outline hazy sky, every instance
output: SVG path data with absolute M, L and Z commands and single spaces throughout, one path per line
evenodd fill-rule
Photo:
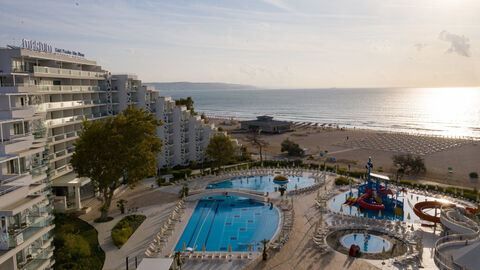
M 420 87 L 480 85 L 480 0 L 291 0 L 242 0 L 232 1 L 228 0 L 114 1 L 100 1 L 0 0 L 0 16 L 2 23 L 0 34 L 0 46 L 17 43 L 23 38 L 47 42 L 56 47 L 80 51 L 113 73 L 125 72 L 138 74 L 143 81 L 169 81 L 228 82 L 270 87 L 290 88 L 299 87 L 357 87 L 412 86 Z

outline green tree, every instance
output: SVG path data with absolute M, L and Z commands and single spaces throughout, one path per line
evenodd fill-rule
M 123 214 L 125 213 L 125 207 L 128 202 L 128 201 L 124 199 L 119 199 L 121 200 L 117 200 L 117 206 L 120 210 L 122 215 Z
M 174 255 L 174 265 L 175 263 L 174 269 L 178 269 L 176 268 L 177 266 L 180 270 L 183 264 L 182 253 L 180 251 L 176 251 Z
M 287 189 L 285 185 L 281 185 L 278 189 L 281 195 L 282 197 Z
M 179 198 L 181 198 L 181 199 L 188 196 L 189 190 L 188 184 L 184 184 L 184 186 L 180 189 L 179 194 Z
M 426 168 L 424 162 L 424 160 L 419 156 L 415 156 L 415 157 L 410 154 L 401 154 L 397 155 L 394 155 L 392 158 L 394 166 L 397 168 L 397 173 L 401 175 L 406 174 L 418 174 L 424 172 L 426 172 Z
M 227 164 L 233 160 L 235 156 L 235 148 L 232 142 L 228 136 L 221 134 L 216 134 L 211 138 L 206 150 L 206 157 L 212 161 L 212 169 L 214 166 L 219 169 L 222 166 Z
M 99 220 L 104 221 L 108 219 L 108 213 L 112 200 L 114 191 L 122 184 L 126 184 L 133 188 L 136 183 L 156 173 L 157 153 L 161 152 L 162 142 L 156 135 L 156 129 L 161 123 L 149 112 L 143 109 L 137 109 L 133 106 L 130 106 L 121 113 L 114 117 L 110 117 L 103 121 L 83 122 L 81 135 L 75 142 L 75 151 L 70 162 L 78 176 L 90 178 L 95 188 L 103 198 L 103 204 L 100 209 L 101 213 Z M 123 176 L 123 182 L 120 181 Z
M 299 144 L 295 143 L 296 142 L 290 141 L 287 137 L 281 144 L 281 152 L 287 152 L 289 156 L 295 156 L 299 157 L 304 155 L 304 150 L 300 148 Z
M 269 145 L 268 142 L 262 139 L 261 139 L 260 135 L 261 131 L 260 129 L 251 129 L 249 133 L 246 135 L 245 139 L 255 147 L 258 148 L 259 152 L 260 164 L 262 164 L 263 160 L 263 148 L 268 146 Z
M 194 110 L 193 104 L 195 103 L 191 97 L 187 97 L 185 100 L 185 98 L 181 98 L 177 100 L 175 100 L 175 104 L 178 105 L 182 105 L 186 106 L 187 110 L 189 110 L 192 116 L 193 115 L 197 115 L 197 114 Z

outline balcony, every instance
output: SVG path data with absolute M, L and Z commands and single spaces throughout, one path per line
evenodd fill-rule
M 38 233 L 51 226 L 53 221 L 53 216 L 47 213 L 41 216 L 35 217 L 35 223 L 28 225 L 24 223 L 21 228 L 16 229 L 8 228 L 9 242 L 9 248 L 14 248 L 23 243 L 31 238 L 37 238 L 39 237 Z
M 40 91 L 68 91 L 66 92 L 73 91 L 104 91 L 106 90 L 102 87 L 98 86 L 91 86 L 71 85 L 37 85 L 36 88 Z
M 66 69 L 49 67 L 39 66 L 34 66 L 33 69 L 33 73 L 36 75 L 40 75 L 45 74 L 55 76 L 76 77 L 82 77 L 99 79 L 103 79 L 105 74 L 104 72 L 84 71 L 80 70 Z
M 97 113 L 86 115 L 82 115 L 67 117 L 55 119 L 46 120 L 45 122 L 48 127 L 56 126 L 58 125 L 69 124 L 82 121 L 84 119 L 93 120 L 98 119 L 109 116 L 108 113 L 104 112 L 105 113 Z
M 66 109 L 95 105 L 101 105 L 106 103 L 108 101 L 98 100 L 76 100 L 74 101 L 52 102 L 44 103 L 37 105 L 36 106 L 36 110 L 45 112 L 44 111 L 60 109 Z

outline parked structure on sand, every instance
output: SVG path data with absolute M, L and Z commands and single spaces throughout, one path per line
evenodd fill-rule
M 269 116 L 258 116 L 256 120 L 244 121 L 241 122 L 241 129 L 246 130 L 255 130 L 266 133 L 282 133 L 287 132 L 292 130 L 292 123 L 287 121 L 283 121 L 273 120 L 273 117 Z

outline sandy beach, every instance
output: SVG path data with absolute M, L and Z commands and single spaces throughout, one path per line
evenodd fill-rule
M 260 137 L 269 143 L 265 150 L 265 159 L 276 159 L 285 157 L 280 151 L 282 141 L 287 138 L 299 144 L 302 148 L 306 148 L 309 155 L 313 156 L 313 162 L 323 163 L 325 156 L 321 157 L 320 153 L 328 152 L 326 156 L 335 158 L 338 165 L 342 167 L 351 166 L 351 170 L 363 170 L 368 156 L 372 157 L 375 171 L 386 173 L 393 178 L 395 171 L 391 157 L 396 154 L 407 153 L 420 156 L 424 159 L 427 170 L 426 175 L 416 176 L 407 176 L 403 178 L 436 182 L 473 188 L 478 183 L 470 181 L 469 172 L 480 172 L 480 142 L 461 138 L 450 138 L 422 135 L 366 130 L 310 127 L 296 127 L 294 131 L 281 134 L 264 134 Z M 229 121 L 230 125 L 225 125 L 223 119 L 209 119 L 212 123 L 226 131 L 229 131 L 231 137 L 237 139 L 241 144 L 246 145 L 251 153 L 258 153 L 257 149 L 253 147 L 245 139 L 245 133 L 238 132 L 240 121 Z M 448 168 L 452 168 L 452 172 L 448 173 Z

